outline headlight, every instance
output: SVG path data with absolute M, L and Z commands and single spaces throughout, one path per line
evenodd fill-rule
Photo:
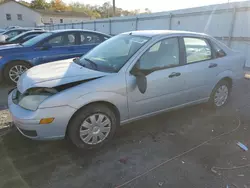
M 44 100 L 50 96 L 51 95 L 31 95 L 29 96 L 25 96 L 20 100 L 18 104 L 22 107 L 29 110 L 35 111 L 38 107 Z
M 28 90 L 25 93 L 21 94 L 17 91 L 15 93 L 14 91 L 12 96 L 13 102 L 26 109 L 29 110 L 35 111 L 43 101 L 54 94 L 58 93 L 56 92 L 58 91 L 52 88 L 32 88 Z

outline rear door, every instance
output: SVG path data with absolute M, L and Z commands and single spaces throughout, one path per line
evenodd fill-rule
M 107 39 L 105 36 L 97 33 L 92 32 L 88 32 L 80 31 L 82 32 L 78 32 L 77 43 L 78 41 L 78 48 L 76 50 L 76 54 L 78 54 L 78 56 L 81 56 L 85 54 L 90 50 Z
M 186 96 L 185 101 L 186 103 L 191 102 L 199 101 L 208 98 L 214 86 L 216 81 L 216 77 L 220 71 L 220 59 L 214 57 L 213 49 L 210 42 L 208 38 L 190 37 L 183 37 L 182 41 L 185 47 L 185 60 L 186 65 L 185 65 L 182 73 L 185 78 L 185 82 L 186 82 L 185 86 Z

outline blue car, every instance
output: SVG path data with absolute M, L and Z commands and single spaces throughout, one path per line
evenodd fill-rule
M 0 47 L 0 78 L 6 82 L 12 84 L 16 84 L 21 74 L 31 67 L 40 64 L 60 60 L 72 58 L 79 57 L 86 53 L 97 45 L 111 37 L 110 36 L 102 33 L 92 31 L 84 30 L 75 30 L 62 30 L 47 32 L 37 36 L 21 44 L 5 45 Z
M 7 38 L 4 42 L 0 42 L 0 45 L 15 44 L 20 43 L 18 44 L 23 43 L 41 34 L 46 32 L 47 31 L 32 30 L 33 31 L 28 31 L 20 34 L 12 38 L 8 39 Z

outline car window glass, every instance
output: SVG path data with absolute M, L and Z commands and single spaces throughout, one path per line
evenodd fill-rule
M 89 59 L 97 65 L 97 69 L 101 71 L 108 72 L 115 72 L 119 71 L 124 64 L 146 43 L 150 38 L 142 36 L 137 36 L 129 35 L 123 34 L 125 35 L 118 35 L 113 37 L 108 40 L 105 41 L 94 48 L 85 55 L 80 58 L 80 64 L 81 64 L 89 68 L 93 68 L 93 64 L 92 62 L 92 66 L 89 66 L 89 61 L 85 59 Z
M 103 41 L 99 35 L 91 33 L 81 33 L 80 36 L 80 43 L 83 44 L 92 44 L 101 43 Z
M 52 38 L 47 42 L 52 46 L 66 46 L 75 45 L 76 39 L 75 40 L 75 35 L 73 34 L 67 34 L 69 33 L 60 35 L 57 36 Z
M 6 35 L 11 38 L 12 37 L 16 36 L 20 33 L 17 31 L 13 31 L 11 32 L 10 32 L 7 34 Z
M 23 37 L 24 38 L 20 40 L 25 41 L 26 41 L 30 39 L 35 37 L 36 36 L 40 34 L 34 34 L 32 35 L 31 35 Z
M 207 60 L 211 59 L 212 57 L 211 47 L 210 46 L 206 40 L 198 38 L 184 38 L 184 42 L 186 50 L 186 57 L 187 63 L 192 63 Z
M 48 32 L 46 33 L 44 33 L 37 36 L 21 44 L 26 47 L 35 45 L 39 43 L 44 40 L 46 40 L 49 36 L 53 34 L 54 33 Z
M 149 49 L 146 53 L 143 54 L 139 61 L 140 62 L 139 65 L 140 69 L 144 69 L 148 70 L 156 68 L 166 68 L 173 67 L 179 65 L 179 48 L 178 39 L 176 38 L 169 38 L 171 39 L 166 39 L 159 42 L 158 42 L 151 47 Z
M 108 40 L 110 38 L 105 36 L 103 38 L 104 40 Z

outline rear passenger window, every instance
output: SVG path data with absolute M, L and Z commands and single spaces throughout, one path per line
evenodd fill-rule
M 191 63 L 207 60 L 212 59 L 212 53 L 211 48 L 207 41 L 205 39 L 195 38 L 184 38 L 184 42 L 186 50 L 186 60 L 188 64 Z
M 99 35 L 92 33 L 81 33 L 80 36 L 80 44 L 97 44 L 103 42 L 103 40 Z

